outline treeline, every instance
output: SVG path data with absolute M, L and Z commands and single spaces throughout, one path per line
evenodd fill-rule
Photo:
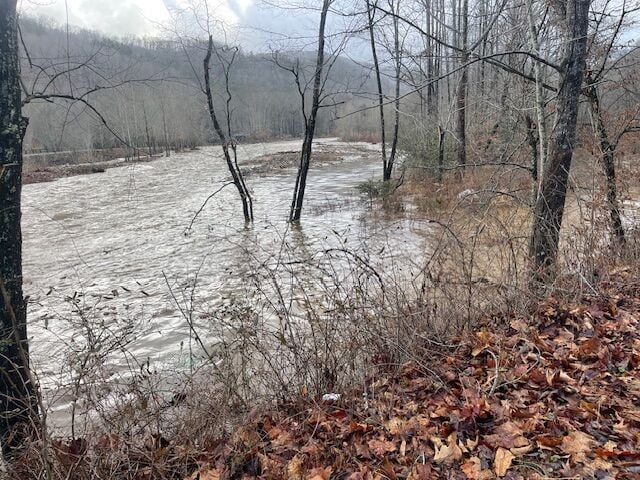
M 171 40 L 133 38 L 116 40 L 88 30 L 73 29 L 67 34 L 66 29 L 35 19 L 21 17 L 21 36 L 24 43 L 21 58 L 25 98 L 34 93 L 34 99 L 25 103 L 25 113 L 30 119 L 25 141 L 25 153 L 99 149 L 128 146 L 145 151 L 190 147 L 218 142 L 203 99 L 201 61 L 207 47 L 203 39 Z M 229 71 L 233 101 L 230 107 L 231 131 L 238 140 L 262 140 L 302 136 L 304 132 L 304 121 L 300 108 L 300 99 L 292 76 L 275 63 L 272 54 L 253 54 L 239 50 Z M 332 68 L 329 83 L 332 90 L 343 92 L 335 103 L 356 108 L 363 103 L 354 93 L 369 81 L 367 69 L 340 57 Z M 214 57 L 210 64 L 215 103 L 226 104 L 224 73 L 220 59 Z M 336 108 L 323 110 L 318 116 L 317 130 L 320 135 L 336 134 Z M 353 118 L 352 134 L 375 131 L 373 120 L 364 123 Z M 304 65 L 314 63 L 313 55 L 298 51 L 294 58 Z M 343 87 L 346 83 L 357 87 L 348 93 Z M 279 60 L 294 56 L 278 53 Z M 222 50 L 228 51 L 225 45 L 217 45 Z

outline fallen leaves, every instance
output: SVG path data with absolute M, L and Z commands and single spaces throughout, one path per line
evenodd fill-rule
M 256 471 L 263 477 L 297 480 L 326 480 L 340 478 L 355 480 L 451 478 L 477 480 L 503 479 L 518 480 L 555 477 L 596 479 L 637 478 L 640 473 L 640 313 L 640 292 L 634 297 L 587 298 L 583 303 L 568 306 L 552 298 L 542 303 L 532 317 L 504 318 L 484 327 L 465 342 L 457 338 L 458 349 L 440 348 L 427 372 L 411 362 L 398 372 L 370 379 L 369 391 L 376 391 L 375 397 L 362 398 L 362 391 L 342 392 L 339 406 L 304 397 L 243 427 L 230 444 L 209 456 L 218 462 L 200 471 L 200 480 L 216 480 L 233 475 L 225 465 L 237 465 L 236 472 Z M 212 466 L 223 466 L 224 472 Z
M 447 444 L 445 444 L 437 437 L 432 438 L 435 450 L 435 454 L 433 459 L 435 463 L 442 463 L 444 462 L 450 464 L 461 459 L 463 457 L 463 453 L 457 441 L 457 435 L 455 432 L 450 434 L 447 440 Z
M 496 452 L 494 463 L 494 468 L 495 472 L 498 477 L 504 477 L 511 466 L 512 462 L 515 457 L 510 451 L 503 448 L 499 448 Z
M 586 463 L 586 456 L 587 452 L 591 451 L 595 442 L 591 436 L 579 431 L 573 431 L 562 439 L 561 447 L 564 452 L 570 455 L 573 462 L 577 462 Z
M 378 457 L 383 457 L 387 454 L 395 451 L 396 447 L 394 443 L 390 441 L 375 439 L 373 439 L 368 442 L 369 449 Z

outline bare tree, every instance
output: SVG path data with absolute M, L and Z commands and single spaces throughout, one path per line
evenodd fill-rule
M 230 72 L 238 52 L 235 48 L 223 48 L 232 55 L 227 59 L 216 44 L 213 38 L 215 21 L 208 0 L 201 2 L 194 1 L 187 4 L 186 8 L 177 8 L 170 10 L 176 25 L 173 34 L 178 37 L 178 42 L 192 71 L 199 88 L 206 98 L 207 112 L 213 126 L 213 130 L 220 143 L 224 160 L 240 198 L 245 222 L 249 223 L 253 221 L 253 200 L 238 162 L 236 140 L 232 137 L 231 114 L 230 105 L 233 97 L 231 90 Z M 219 60 L 225 82 L 223 88 L 226 96 L 224 118 L 220 114 L 215 104 L 213 83 L 211 77 L 213 55 Z M 202 47 L 201 34 L 205 34 L 204 45 L 205 54 L 202 60 L 201 75 L 193 62 L 193 50 Z M 192 41 L 185 39 L 177 26 L 180 20 L 187 21 L 185 27 L 187 34 L 194 28 L 199 29 Z M 220 122 L 222 117 L 226 121 L 226 127 Z M 226 39 L 224 25 L 221 30 Z
M 373 64 L 376 80 L 377 93 L 379 110 L 381 150 L 383 167 L 383 174 L 386 178 L 386 173 L 388 169 L 387 163 L 387 156 L 385 124 L 384 99 L 384 95 L 381 77 L 380 65 L 378 57 L 375 34 L 375 8 L 377 4 L 377 0 L 373 4 L 370 0 L 366 0 L 367 22 L 372 56 Z
M 549 148 L 548 164 L 542 173 L 542 181 L 540 193 L 536 202 L 530 246 L 530 254 L 535 277 L 539 280 L 546 281 L 550 279 L 556 266 L 559 240 L 564 211 L 569 172 L 575 146 L 579 100 L 582 90 L 582 82 L 586 59 L 590 0 L 568 0 L 564 2 L 557 2 L 552 5 L 563 29 L 565 43 L 560 74 L 555 123 L 552 132 Z
M 210 71 L 210 64 L 214 46 L 213 37 L 209 33 L 207 47 L 207 52 L 203 61 L 204 81 L 204 91 L 206 95 L 208 111 L 215 130 L 220 140 L 225 161 L 235 186 L 241 199 L 244 218 L 247 223 L 253 221 L 253 207 L 251 195 L 247 187 L 241 170 L 239 167 L 237 159 L 237 149 L 235 140 L 230 135 L 231 129 L 230 120 L 231 122 L 229 106 L 227 102 L 227 133 L 224 132 L 216 114 L 211 86 Z M 228 103 L 232 98 L 230 93 L 228 68 L 225 68 L 226 89 L 228 96 Z M 232 57 L 235 58 L 235 51 Z
M 633 26 L 633 20 L 629 19 L 640 9 L 637 5 L 629 6 L 625 0 L 618 6 L 614 6 L 614 11 L 619 9 L 619 16 L 611 16 L 608 10 L 612 2 L 607 1 L 601 12 L 594 13 L 592 41 L 588 49 L 590 67 L 587 71 L 584 81 L 583 93 L 586 99 L 596 142 L 600 151 L 599 160 L 602 167 L 605 180 L 606 201 L 609 214 L 611 232 L 617 244 L 621 246 L 626 243 L 625 230 L 622 222 L 618 191 L 615 160 L 617 147 L 624 135 L 635 130 L 637 119 L 640 109 L 636 105 L 631 110 L 631 115 L 622 115 L 623 121 L 617 133 L 606 122 L 601 92 L 607 83 L 622 86 L 626 83 L 627 71 L 635 69 L 635 65 L 625 65 L 625 60 L 637 47 L 628 48 L 614 56 L 613 52 L 620 51 L 620 39 L 628 28 Z M 625 99 L 630 96 L 625 93 Z
M 301 155 L 290 212 L 289 219 L 292 222 L 299 222 L 301 215 L 308 174 L 312 153 L 312 146 L 315 133 L 316 123 L 318 112 L 320 107 L 323 82 L 323 70 L 325 62 L 325 35 L 326 23 L 328 12 L 333 0 L 323 0 L 321 11 L 318 35 L 318 41 L 311 109 L 308 115 L 305 114 L 305 132 Z M 303 112 L 304 110 L 304 92 L 303 95 Z
M 545 68 L 544 64 L 535 58 L 533 64 L 535 78 L 536 114 L 538 136 L 537 143 L 538 152 L 534 154 L 534 170 L 538 182 L 535 188 L 536 199 L 540 192 L 540 179 L 546 163 L 548 147 L 548 136 L 546 114 L 546 108 L 545 90 L 543 85 Z M 533 51 L 539 58 L 541 54 L 540 49 L 539 28 L 536 22 L 533 0 L 526 0 L 527 19 L 530 42 Z M 526 131 L 531 132 L 529 125 Z
M 401 74 L 402 61 L 401 54 L 401 45 L 399 23 L 400 0 L 388 0 L 389 9 L 393 12 L 392 20 L 393 30 L 393 48 L 392 53 L 394 64 L 395 83 L 394 96 L 394 121 L 391 150 L 384 173 L 383 181 L 390 181 L 396 159 L 398 148 L 400 121 L 400 104 Z
M 458 82 L 456 97 L 456 123 L 455 132 L 457 143 L 457 162 L 459 169 L 459 173 L 461 176 L 467 162 L 467 142 L 466 138 L 467 128 L 466 124 L 467 120 L 467 101 L 468 69 L 466 65 L 469 59 L 469 46 L 468 42 L 469 34 L 469 5 L 468 0 L 462 0 L 461 4 L 459 33 L 460 65 L 462 68 Z

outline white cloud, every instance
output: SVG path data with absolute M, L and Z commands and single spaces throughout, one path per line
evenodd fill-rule
M 190 0 L 67 0 L 69 24 L 79 27 L 98 30 L 109 35 L 135 35 L 140 36 L 158 34 L 161 30 L 160 26 L 168 21 L 169 15 L 169 9 L 187 6 Z M 208 0 L 211 17 L 231 28 L 237 27 L 253 4 L 254 0 Z M 52 0 L 44 1 L 22 0 L 21 5 L 21 11 L 29 15 L 49 17 L 62 24 L 67 22 L 67 14 L 64 0 Z
M 106 34 L 115 36 L 128 35 L 136 35 L 140 36 L 154 34 L 157 29 L 156 23 L 166 20 L 167 12 L 162 0 L 116 0 L 112 1 L 80 0 L 67 0 L 66 6 L 64 0 L 51 0 L 45 3 L 38 3 L 31 1 L 22 1 L 21 6 L 21 12 L 29 15 L 49 17 L 61 24 L 67 23 L 67 11 L 69 24 L 79 27 L 101 31 Z

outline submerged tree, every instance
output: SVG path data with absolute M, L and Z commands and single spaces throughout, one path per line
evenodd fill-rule
M 231 103 L 232 99 L 231 70 L 237 57 L 237 48 L 217 45 L 213 37 L 216 23 L 210 8 L 209 1 L 204 2 L 190 1 L 186 8 L 175 8 L 171 10 L 172 16 L 175 23 L 173 34 L 177 36 L 177 41 L 194 76 L 199 89 L 205 96 L 208 115 L 213 126 L 213 130 L 220 143 L 224 160 L 240 198 L 245 222 L 249 223 L 253 221 L 253 200 L 250 191 L 245 183 L 244 176 L 238 162 L 236 140 L 232 134 Z M 223 73 L 224 84 L 221 88 L 226 98 L 224 111 L 225 115 L 221 117 L 215 102 L 216 91 L 212 81 L 211 74 L 214 67 L 212 61 L 214 54 Z M 193 61 L 197 51 L 204 49 L 205 53 L 202 62 L 202 71 L 198 72 Z M 189 39 L 189 34 L 195 27 L 198 31 Z M 220 30 L 224 35 L 224 26 Z M 205 34 L 204 43 L 201 34 Z M 178 26 L 182 21 L 184 25 Z
M 232 58 L 224 68 L 225 84 L 227 95 L 227 134 L 223 129 L 220 123 L 215 109 L 211 84 L 210 73 L 210 68 L 211 58 L 215 48 L 213 38 L 211 34 L 208 35 L 207 52 L 203 61 L 204 81 L 204 90 L 207 100 L 208 112 L 214 127 L 214 129 L 219 138 L 225 161 L 241 200 L 244 218 L 247 223 L 253 221 L 253 207 L 252 198 L 244 180 L 244 177 L 238 164 L 237 155 L 237 146 L 235 141 L 231 136 L 231 117 L 229 104 L 232 98 L 229 81 L 229 69 L 233 62 L 236 51 L 234 50 Z
M 320 107 L 323 82 L 323 70 L 325 62 L 325 31 L 328 12 L 333 0 L 323 0 L 318 35 L 318 43 L 312 97 L 311 109 L 307 116 L 305 112 L 304 103 L 304 93 L 302 93 L 303 109 L 303 113 L 305 117 L 305 131 L 299 167 L 297 173 L 296 180 L 289 218 L 290 222 L 298 222 L 301 217 L 302 209 L 308 174 L 312 153 L 312 146 L 314 138 L 318 112 Z
M 388 166 L 386 141 L 384 104 L 385 102 L 381 76 L 380 63 L 378 57 L 375 34 L 375 17 L 377 0 L 373 4 L 371 0 L 366 0 L 367 22 L 371 52 L 376 81 L 379 114 L 381 150 L 383 167 L 383 174 L 385 181 L 387 176 Z M 400 82 L 398 77 L 397 82 Z

